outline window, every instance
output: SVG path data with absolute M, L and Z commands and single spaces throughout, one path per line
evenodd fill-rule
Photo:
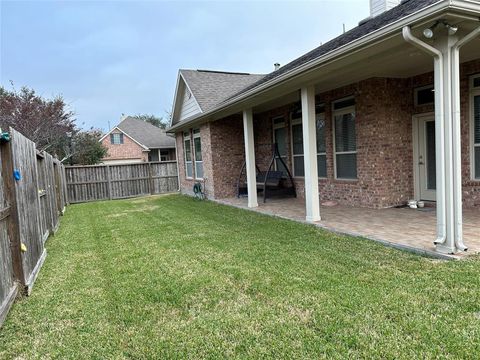
M 112 133 L 111 135 L 110 133 L 110 138 L 111 144 L 116 145 L 122 144 L 124 143 L 123 138 L 123 133 Z
M 149 162 L 158 162 L 159 160 L 159 156 L 158 149 L 153 149 L 149 152 L 148 157 Z
M 192 156 L 191 151 L 191 142 L 190 133 L 185 131 L 184 136 L 184 147 L 185 161 L 185 165 L 186 177 L 189 178 L 193 178 Z
M 324 112 L 316 114 L 316 130 L 317 152 L 317 161 L 318 177 L 323 178 L 327 178 L 327 166 L 326 153 L 325 130 L 325 116 Z
M 471 82 L 472 98 L 472 138 L 473 142 L 472 147 L 472 159 L 473 163 L 472 168 L 472 174 L 474 179 L 480 180 L 480 75 L 476 75 L 478 76 L 473 77 Z
M 293 168 L 293 177 L 304 177 L 304 171 L 305 173 L 304 164 L 304 158 L 303 137 L 302 118 L 292 120 L 292 146 Z
M 288 173 L 285 167 L 280 159 L 281 158 L 286 165 L 287 159 L 287 134 L 285 124 L 285 120 L 283 116 L 272 119 L 273 125 L 273 137 L 274 137 L 273 141 L 277 144 L 280 156 L 281 157 L 276 157 L 275 162 L 275 170 L 284 172 L 284 177 Z
M 304 167 L 304 158 L 303 137 L 302 118 L 292 119 L 292 149 L 293 167 L 294 177 L 304 177 L 305 170 Z M 324 105 L 316 105 L 316 117 L 317 161 L 317 166 L 318 176 L 322 178 L 326 178 L 326 156 L 325 133 L 325 124 Z
M 333 115 L 335 163 L 335 177 L 339 179 L 357 179 L 357 156 L 356 141 L 355 118 L 355 111 L 354 102 L 342 100 L 340 102 L 334 103 L 333 109 L 334 109 Z M 339 107 L 340 103 L 348 106 L 345 107 Z
M 414 89 L 414 100 L 415 106 L 427 105 L 434 104 L 435 96 L 434 87 L 430 85 Z
M 169 151 L 167 150 L 160 150 L 160 160 L 161 162 L 168 161 L 169 159 Z
M 203 179 L 203 164 L 202 155 L 201 144 L 200 129 L 195 129 L 193 132 L 194 149 L 195 167 L 195 178 L 198 179 Z

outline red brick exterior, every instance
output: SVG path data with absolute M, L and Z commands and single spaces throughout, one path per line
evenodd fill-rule
M 123 137 L 123 144 L 119 144 L 117 145 L 111 144 L 110 137 L 109 135 L 102 140 L 102 144 L 108 149 L 108 155 L 103 159 L 104 161 L 121 160 L 135 161 L 144 162 L 148 161 L 148 152 L 143 149 L 140 145 L 124 134 Z M 118 129 L 111 132 L 114 133 L 122 133 Z
M 380 208 L 389 207 L 403 204 L 414 196 L 412 117 L 416 114 L 433 112 L 433 106 L 414 106 L 414 89 L 421 86 L 433 84 L 433 74 L 429 73 L 406 79 L 374 78 L 317 95 L 317 102 L 325 104 L 327 163 L 327 179 L 319 179 L 319 189 L 321 201 L 334 200 L 346 205 Z M 238 176 L 244 160 L 243 126 L 240 114 L 203 125 L 201 129 L 203 157 L 207 191 L 212 198 L 225 198 L 235 196 Z M 332 102 L 348 96 L 354 96 L 356 101 L 357 165 L 358 179 L 352 181 L 334 179 L 334 159 L 332 129 Z M 471 181 L 470 140 L 470 115 L 469 76 L 480 72 L 480 60 L 461 65 L 462 137 L 462 152 L 463 196 L 465 207 L 480 206 L 480 181 Z M 270 147 L 258 145 L 273 143 L 272 117 L 284 115 L 287 127 L 287 139 L 291 139 L 290 114 L 293 104 L 289 104 L 260 114 L 254 114 L 254 130 L 256 149 L 256 163 L 261 170 L 265 170 L 272 156 Z M 182 133 L 177 135 L 178 156 L 182 191 L 187 192 L 194 182 L 185 179 Z M 298 195 L 303 197 L 304 189 L 303 178 L 295 178 Z M 287 165 L 292 168 L 291 157 L 289 155 Z M 291 154 L 289 141 L 287 152 Z

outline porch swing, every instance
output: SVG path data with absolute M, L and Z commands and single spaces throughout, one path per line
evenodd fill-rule
M 256 168 L 256 182 L 257 192 L 263 193 L 263 202 L 265 203 L 267 198 L 273 196 L 290 196 L 297 197 L 293 178 L 290 171 L 281 156 L 277 144 L 260 144 L 256 146 L 260 149 L 267 147 L 271 147 L 272 151 L 272 156 L 266 171 L 261 171 L 257 165 Z M 239 176 L 237 184 L 237 198 L 244 196 L 248 196 L 248 192 L 246 170 L 246 161 L 244 161 Z M 274 170 L 275 160 L 279 160 L 285 170 L 285 171 Z

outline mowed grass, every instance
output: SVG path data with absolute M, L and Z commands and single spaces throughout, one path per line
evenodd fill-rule
M 476 259 L 453 262 L 433 260 L 385 247 L 370 241 L 331 234 L 315 227 L 176 195 L 75 205 L 62 217 L 61 230 L 47 242 L 48 257 L 30 297 L 20 299 L 14 306 L 0 334 L 0 359 L 61 358 L 81 359 L 164 358 L 361 358 L 401 359 L 449 357 L 454 358 L 478 358 L 480 353 L 480 262 Z

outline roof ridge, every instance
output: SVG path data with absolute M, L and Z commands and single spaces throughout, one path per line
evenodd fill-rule
M 195 70 L 198 72 L 213 73 L 223 74 L 238 75 L 258 75 L 256 74 L 254 74 L 242 72 L 234 72 L 228 71 L 214 70 L 200 69 Z M 261 74 L 257 74 L 259 75 L 261 75 Z

